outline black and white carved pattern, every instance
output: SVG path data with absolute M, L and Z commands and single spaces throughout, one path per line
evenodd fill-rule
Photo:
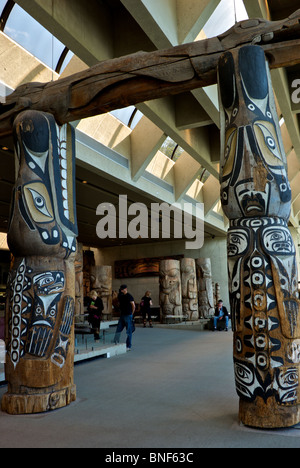
M 263 50 L 256 46 L 247 46 L 223 55 L 219 64 L 219 71 L 222 135 L 221 168 L 220 175 L 222 207 L 230 222 L 228 234 L 228 259 L 229 289 L 234 337 L 234 353 L 236 388 L 241 399 L 254 403 L 259 396 L 265 403 L 271 397 L 281 406 L 291 406 L 300 404 L 299 385 L 300 357 L 300 324 L 298 290 L 298 279 L 295 247 L 287 224 L 289 219 L 291 207 L 291 191 L 287 176 L 287 166 L 269 71 Z
M 274 397 L 278 404 L 290 406 L 297 404 L 298 395 L 299 375 L 297 367 L 291 367 L 287 368 L 283 367 L 279 368 L 274 371 L 274 375 L 270 372 L 263 374 L 251 362 L 239 361 L 235 359 L 234 367 L 235 371 L 236 386 L 238 394 L 241 398 L 252 403 L 259 395 L 266 403 L 269 397 Z
M 65 365 L 68 349 L 70 342 L 70 335 L 74 317 L 75 305 L 74 299 L 70 296 L 66 296 L 64 302 L 64 307 L 63 316 L 54 352 L 51 356 L 51 362 L 57 366 L 61 368 Z
M 69 125 L 57 126 L 54 117 L 50 114 L 34 111 L 25 111 L 16 121 L 14 132 L 15 144 L 17 156 L 17 164 L 19 172 L 17 181 L 14 190 L 14 204 L 11 218 L 10 229 L 20 228 L 20 217 L 22 221 L 22 229 L 39 235 L 41 246 L 53 247 L 56 251 L 61 249 L 60 254 L 65 251 L 65 257 L 76 251 L 76 238 L 78 234 L 76 211 L 75 172 L 75 139 L 74 130 Z M 14 239 L 14 243 L 18 245 L 18 239 Z
M 25 258 L 23 259 L 16 271 L 10 274 L 13 275 L 13 279 L 10 283 L 10 288 L 11 292 L 10 299 L 10 304 L 11 318 L 9 323 L 10 327 L 10 340 L 8 350 L 14 367 L 15 369 L 20 359 L 24 354 L 24 350 L 28 327 L 28 314 L 30 317 L 32 302 L 30 298 L 26 296 L 26 291 L 31 288 L 31 280 L 28 274 L 31 270 L 27 271 Z
M 228 234 L 228 259 L 230 282 L 231 287 L 230 292 L 231 309 L 234 313 L 233 322 L 235 332 L 235 347 L 234 356 L 238 364 L 236 369 L 237 387 L 238 393 L 241 398 L 254 398 L 259 395 L 265 400 L 270 396 L 274 395 L 279 403 L 296 400 L 287 394 L 297 392 L 297 386 L 292 388 L 280 386 L 282 379 L 275 376 L 281 376 L 281 369 L 289 363 L 299 364 L 300 359 L 297 323 L 299 319 L 299 312 L 297 286 L 295 279 L 296 266 L 295 249 L 290 233 L 284 220 L 277 218 L 264 218 L 257 220 L 242 219 L 232 221 Z M 286 335 L 295 341 L 290 344 L 285 345 L 285 340 L 280 338 L 282 329 Z M 279 294 L 275 287 L 274 279 L 277 274 L 276 282 L 282 286 Z M 298 367 L 294 367 L 292 372 L 285 375 L 293 376 L 299 372 Z M 242 299 L 243 308 L 236 305 L 241 304 Z M 281 348 L 287 346 L 286 350 Z
M 58 305 L 65 287 L 65 279 L 63 271 L 44 271 L 33 276 L 33 285 L 34 297 L 31 324 L 28 334 L 26 352 L 37 357 L 45 357 L 51 344 L 57 319 L 58 309 Z

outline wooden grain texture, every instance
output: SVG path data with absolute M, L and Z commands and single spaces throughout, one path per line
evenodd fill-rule
M 245 44 L 260 43 L 266 52 L 271 69 L 300 63 L 300 9 L 290 17 L 282 21 L 270 22 L 258 19 L 241 22 L 219 37 L 182 45 L 169 49 L 147 53 L 141 52 L 100 63 L 89 69 L 58 81 L 47 83 L 31 83 L 21 86 L 7 98 L 6 103 L 0 106 L 0 137 L 11 133 L 13 120 L 20 111 L 28 109 L 50 112 L 59 124 L 70 122 L 149 100 L 183 92 L 217 83 L 217 65 L 222 53 Z
M 287 175 L 286 157 L 283 146 L 269 71 L 263 50 L 258 46 L 245 46 L 236 51 L 223 54 L 219 64 L 219 75 L 222 130 L 221 135 L 222 142 L 220 179 L 222 207 L 230 222 L 228 233 L 228 264 L 230 300 L 234 338 L 234 363 L 236 388 L 240 401 L 240 419 L 243 424 L 254 427 L 269 428 L 290 427 L 300 422 L 300 312 L 298 296 L 298 281 L 296 251 L 288 226 L 291 206 L 291 191 Z
M 75 270 L 74 266 L 77 230 L 75 199 L 75 182 L 74 133 L 67 125 L 59 129 L 51 115 L 35 111 L 26 111 L 19 115 L 14 124 L 14 131 L 16 154 L 16 175 L 8 237 L 8 243 L 14 259 L 10 272 L 7 289 L 6 314 L 6 342 L 7 356 L 5 370 L 8 389 L 2 400 L 2 410 L 11 414 L 28 414 L 48 411 L 59 408 L 71 403 L 76 397 L 76 388 L 73 381 L 74 349 Z
M 180 321 L 182 320 L 182 290 L 181 285 L 180 262 L 179 260 L 170 259 L 166 260 L 161 260 L 160 263 L 159 279 L 160 291 L 159 302 L 160 300 L 161 320 L 163 324 L 168 320 L 168 316 L 171 316 Z

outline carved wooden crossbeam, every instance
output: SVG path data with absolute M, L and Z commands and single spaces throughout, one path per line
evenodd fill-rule
M 0 106 L 0 138 L 11 133 L 13 120 L 19 112 L 28 109 L 45 111 L 53 114 L 57 122 L 61 124 L 104 113 L 116 109 L 173 94 L 177 94 L 217 83 L 217 67 L 221 54 L 247 44 L 260 44 L 265 52 L 271 69 L 294 65 L 300 63 L 300 9 L 293 14 L 285 20 L 273 22 L 257 19 L 248 20 L 238 23 L 224 34 L 214 38 L 182 45 L 169 49 L 147 53 L 141 52 L 100 63 L 84 71 L 54 82 L 44 83 L 31 83 L 20 86 L 6 99 L 6 103 Z

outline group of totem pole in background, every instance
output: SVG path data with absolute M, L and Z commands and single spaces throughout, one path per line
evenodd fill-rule
M 187 258 L 182 258 L 181 260 L 169 259 L 160 261 L 159 283 L 160 285 L 160 307 L 161 321 L 165 322 L 170 316 L 179 321 L 184 320 L 191 321 L 201 319 L 208 319 L 214 316 L 215 308 L 217 301 L 220 300 L 220 287 L 219 283 L 214 284 L 212 280 L 211 263 L 210 258 L 201 258 L 197 259 Z
M 183 258 L 179 260 L 173 259 L 160 260 L 159 273 L 159 293 L 160 319 L 163 324 L 170 316 L 178 321 L 195 321 L 199 319 L 208 319 L 214 316 L 215 307 L 220 297 L 220 283 L 214 283 L 212 279 L 211 262 L 210 258 L 201 258 L 197 259 Z M 118 293 L 112 289 L 112 266 L 85 264 L 82 245 L 78 244 L 75 262 L 75 316 L 79 322 L 84 316 L 84 298 L 90 290 L 96 291 L 103 303 L 103 319 L 109 319 L 118 314 L 113 307 L 115 303 L 114 299 Z
M 103 304 L 102 316 L 104 320 L 112 318 L 112 298 L 113 294 L 112 287 L 112 266 L 101 265 L 99 266 L 92 264 L 85 258 L 82 244 L 78 243 L 77 252 L 75 262 L 75 319 L 79 322 L 83 320 L 84 316 L 84 307 L 85 299 L 91 291 L 96 291 L 99 297 L 101 297 Z

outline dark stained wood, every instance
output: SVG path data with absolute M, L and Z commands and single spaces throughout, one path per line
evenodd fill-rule
M 236 389 L 240 399 L 240 421 L 247 426 L 266 428 L 276 428 L 292 426 L 300 422 L 299 376 L 300 372 L 299 346 L 300 330 L 300 304 L 298 296 L 296 249 L 288 227 L 291 207 L 292 195 L 287 173 L 287 164 L 270 77 L 263 50 L 258 46 L 245 46 L 236 51 L 224 54 L 219 65 L 220 104 L 221 116 L 221 146 L 220 175 L 222 207 L 230 222 L 227 242 L 230 304 L 234 337 L 233 349 Z
M 21 86 L 7 98 L 6 103 L 0 106 L 0 138 L 11 133 L 12 123 L 16 115 L 23 110 L 33 109 L 52 113 L 58 123 L 62 124 L 142 102 L 172 94 L 176 94 L 217 83 L 217 65 L 222 53 L 246 44 L 261 43 L 269 59 L 271 69 L 300 63 L 300 9 L 285 21 L 270 22 L 259 19 L 253 19 L 241 22 L 219 37 L 182 45 L 166 50 L 147 53 L 141 52 L 100 63 L 87 70 L 55 82 L 45 83 L 31 83 Z

